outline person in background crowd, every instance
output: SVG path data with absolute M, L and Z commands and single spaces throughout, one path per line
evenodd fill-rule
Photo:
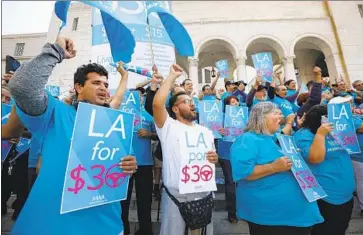
M 151 140 L 157 140 L 157 136 L 155 132 L 149 131 L 145 128 L 141 128 L 133 138 L 133 142 L 132 143 L 138 166 L 137 172 L 130 178 L 128 189 L 128 195 L 127 200 L 121 201 L 122 209 L 122 218 L 124 225 L 124 235 L 130 235 L 129 214 L 129 210 L 131 198 L 134 182 L 135 181 L 136 196 L 137 212 L 139 224 L 139 230 L 135 232 L 135 235 L 152 235 L 151 210 L 153 187 L 153 161 L 152 157 L 151 152 L 147 152 L 147 149 L 140 148 L 145 141 L 149 141 L 151 146 Z M 148 125 L 151 127 L 154 123 L 147 122 Z M 142 125 L 146 124 L 144 121 Z
M 363 94 L 363 81 L 361 80 L 357 80 L 353 82 L 352 85 L 355 90 L 360 93 Z
M 189 96 L 192 96 L 193 90 L 194 92 L 193 87 L 193 83 L 191 79 L 186 79 L 182 82 L 181 86 Z
M 291 114 L 293 113 L 293 107 L 290 100 L 287 100 L 287 90 L 286 86 L 282 85 L 278 85 L 275 89 L 275 85 L 273 84 L 271 84 L 269 89 L 268 91 L 268 95 L 271 101 L 277 105 L 278 105 L 279 109 L 281 109 L 282 113 L 285 118 Z
M 247 221 L 251 235 L 310 235 L 311 226 L 320 223 L 324 220 L 319 212 L 316 202 L 308 203 L 291 171 L 292 162 L 288 157 L 283 155 L 280 148 L 276 143 L 273 136 L 280 128 L 281 115 L 276 105 L 270 102 L 262 102 L 252 108 L 245 133 L 234 142 L 231 148 L 231 159 L 233 178 L 237 183 L 237 209 L 238 217 Z
M 332 89 L 330 85 L 330 78 L 328 77 L 322 77 L 322 90 L 320 91 L 324 92 L 327 91 L 332 92 Z
M 232 174 L 232 170 L 230 160 L 230 149 L 233 143 L 229 141 L 225 141 L 222 139 L 218 141 L 218 147 L 217 149 L 219 158 L 219 162 L 222 168 L 223 173 L 225 181 L 225 191 L 226 205 L 226 209 L 228 213 L 228 219 L 230 223 L 237 223 L 238 219 L 236 213 L 236 194 L 235 189 L 236 185 L 233 181 Z M 239 101 L 238 97 L 232 95 L 227 97 L 224 101 L 226 106 L 227 105 L 235 106 L 239 106 Z M 226 133 L 224 128 L 220 128 L 219 133 L 224 137 Z M 223 111 L 225 112 L 225 108 Z
M 222 94 L 221 99 L 223 105 L 224 103 L 224 99 L 227 98 L 227 97 L 232 95 L 233 93 L 237 88 L 237 84 L 230 81 L 226 81 L 225 83 L 225 87 L 226 91 Z
M 268 86 L 262 85 L 262 77 L 258 76 L 259 77 L 256 77 L 255 83 L 254 85 L 248 94 L 247 98 L 246 99 L 246 103 L 247 107 L 251 108 L 253 106 L 261 102 L 266 101 L 267 96 L 267 92 Z
M 199 100 L 211 100 L 215 99 L 216 94 L 216 90 L 215 88 L 220 76 L 220 72 L 218 72 L 213 81 L 211 85 L 207 84 L 202 87 L 202 91 L 199 95 Z M 211 98 L 212 96 L 213 98 Z
M 311 87 L 308 98 L 304 101 L 301 97 L 300 99 L 302 100 L 298 100 L 298 105 L 299 103 L 300 107 L 297 112 L 297 118 L 302 118 L 303 115 L 309 111 L 312 107 L 321 103 L 322 99 L 322 90 L 321 92 L 322 86 L 322 75 L 321 70 L 320 68 L 315 66 L 313 69 L 314 76 L 314 80 L 312 81 L 311 82 Z
M 361 216 L 363 216 L 363 152 L 355 154 L 351 155 L 356 182 L 356 194 L 361 212 Z M 363 135 L 362 131 L 363 127 L 363 115 L 357 115 L 353 113 L 353 121 L 357 134 L 358 142 L 360 146 L 360 149 L 363 150 Z
M 76 113 L 77 105 L 70 106 L 56 99 L 44 91 L 45 87 L 54 67 L 65 59 L 70 59 L 76 56 L 76 51 L 72 40 L 60 36 L 55 43 L 45 45 L 41 54 L 23 63 L 9 83 L 10 91 L 17 104 L 16 111 L 21 121 L 42 145 L 42 169 L 27 201 L 10 234 L 32 235 L 37 234 L 75 234 L 79 235 L 100 234 L 123 234 L 122 222 L 120 218 L 121 208 L 120 203 L 114 203 L 60 215 L 60 205 L 68 156 Z M 105 106 L 108 83 L 107 79 L 108 74 L 105 68 L 97 64 L 88 64 L 78 68 L 74 76 L 74 84 L 78 101 L 86 101 L 96 105 Z M 136 159 L 131 156 L 125 156 L 120 163 L 120 167 L 127 173 L 133 173 L 136 168 Z M 43 197 L 46 191 L 47 196 Z
M 236 81 L 237 88 L 233 93 L 234 96 L 238 97 L 238 98 L 240 102 L 240 104 L 245 104 L 247 99 L 247 94 L 245 92 L 245 88 L 247 85 L 248 84 L 243 81 L 238 81 L 237 83 Z
M 11 101 L 11 95 L 8 87 L 6 86 L 8 85 L 2 85 L 1 90 L 1 101 L 4 105 L 5 104 L 9 105 Z
M 327 116 L 327 105 L 316 105 L 308 111 L 301 129 L 293 136 L 297 147 L 301 150 L 301 154 L 319 183 L 327 194 L 327 197 L 318 200 L 318 205 L 321 213 L 324 218 L 324 223 L 315 225 L 312 230 L 312 235 L 320 235 L 324 234 L 335 235 L 344 235 L 349 225 L 353 207 L 353 192 L 355 188 L 355 183 L 352 163 L 348 152 L 340 146 L 330 134 L 333 129 L 332 124 L 328 123 L 321 123 L 322 116 Z
M 294 95 L 297 91 L 296 89 L 297 85 L 295 80 L 291 79 L 287 81 L 283 84 L 287 87 L 287 96 L 291 96 Z
M 203 198 L 210 194 L 209 192 L 188 194 L 179 194 L 179 175 L 181 154 L 179 150 L 179 141 L 176 137 L 178 133 L 186 128 L 195 128 L 193 127 L 204 128 L 193 122 L 197 117 L 193 101 L 189 95 L 185 93 L 179 93 L 171 97 L 169 107 L 172 118 L 169 115 L 165 105 L 168 93 L 177 78 L 182 75 L 183 71 L 178 65 L 172 65 L 170 71 L 169 77 L 162 84 L 160 88 L 157 92 L 153 101 L 153 111 L 156 128 L 162 147 L 164 156 L 163 161 L 163 182 L 168 191 L 180 202 L 195 200 L 198 198 Z M 160 235 L 180 235 L 185 234 L 186 226 L 176 204 L 170 198 L 164 190 L 162 197 L 162 221 Z M 214 150 L 206 153 L 206 158 L 212 163 L 218 162 L 218 157 Z M 207 235 L 213 235 L 213 227 L 211 222 L 207 227 Z M 211 145 L 214 146 L 213 141 L 213 134 L 209 130 L 209 136 L 205 136 L 205 140 L 211 140 Z M 158 79 L 154 76 L 155 83 L 161 83 L 162 79 Z

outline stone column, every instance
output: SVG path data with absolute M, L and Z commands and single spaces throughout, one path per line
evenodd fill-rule
M 294 60 L 295 56 L 288 56 L 283 59 L 284 71 L 284 73 L 285 81 L 293 79 L 295 81 L 297 81 L 295 73 Z
M 237 80 L 239 81 L 244 80 L 242 81 L 247 82 L 246 73 L 246 62 L 247 58 L 245 57 L 240 57 L 236 59 L 237 71 Z
M 191 57 L 188 59 L 189 63 L 189 79 L 191 79 L 193 83 L 194 89 L 197 90 L 198 90 L 199 86 L 198 81 L 198 65 L 199 59 L 197 58 Z

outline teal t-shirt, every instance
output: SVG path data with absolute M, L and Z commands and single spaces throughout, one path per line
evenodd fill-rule
M 281 98 L 277 96 L 276 95 L 272 101 L 281 109 L 282 113 L 285 118 L 291 114 L 293 114 L 293 109 L 292 105 L 288 100 Z
M 322 222 L 323 219 L 320 213 L 316 202 L 309 203 L 305 197 L 291 171 L 283 172 L 274 174 L 255 180 L 245 179 L 253 173 L 255 166 L 271 163 L 284 155 L 281 149 L 275 142 L 272 136 L 258 134 L 251 132 L 247 132 L 235 141 L 231 148 L 231 160 L 233 179 L 238 183 L 236 195 L 238 217 L 251 222 L 262 225 L 283 226 L 309 227 Z
M 123 224 L 121 218 L 121 209 L 120 202 L 116 202 L 64 214 L 60 214 L 63 188 L 72 135 L 76 114 L 76 109 L 72 106 L 65 104 L 48 94 L 48 104 L 45 113 L 36 117 L 30 116 L 21 111 L 18 106 L 16 111 L 20 119 L 36 139 L 42 147 L 42 164 L 40 173 L 18 218 L 13 227 L 10 234 L 15 235 L 98 235 L 102 234 L 113 235 L 119 235 L 123 230 Z
M 306 128 L 302 128 L 294 134 L 294 139 L 297 146 L 301 151 L 301 154 L 316 178 L 328 196 L 322 199 L 327 202 L 334 205 L 340 205 L 345 203 L 352 199 L 355 188 L 355 184 L 354 173 L 352 163 L 348 152 L 341 147 L 334 139 L 331 135 L 328 135 L 325 140 L 326 155 L 324 161 L 318 164 L 313 164 L 309 163 L 308 158 L 311 146 L 313 142 L 315 135 Z

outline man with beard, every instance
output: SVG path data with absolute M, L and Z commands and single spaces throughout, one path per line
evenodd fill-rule
M 73 235 L 106 234 L 123 234 L 123 225 L 120 217 L 121 207 L 119 201 L 100 206 L 85 209 L 65 214 L 60 214 L 61 201 L 67 163 L 69 154 L 72 135 L 78 104 L 81 101 L 101 106 L 108 106 L 106 102 L 108 83 L 108 73 L 104 67 L 94 63 L 80 66 L 74 75 L 74 84 L 77 102 L 73 105 L 68 105 L 53 97 L 45 91 L 45 87 L 54 67 L 65 59 L 70 59 L 76 56 L 73 41 L 67 38 L 59 37 L 54 45 L 47 43 L 43 48 L 41 54 L 26 62 L 17 70 L 9 84 L 10 91 L 16 102 L 16 112 L 22 122 L 42 146 L 42 169 L 23 209 L 12 229 L 11 234 L 34 235 L 32 234 Z M 136 168 L 136 159 L 131 156 L 126 156 L 120 162 L 120 167 L 126 173 L 133 173 Z
M 161 143 L 163 154 L 163 180 L 165 188 L 162 197 L 162 221 L 160 235 L 180 235 L 185 234 L 185 223 L 176 205 L 165 192 L 166 188 L 179 202 L 192 201 L 208 196 L 210 192 L 181 194 L 179 192 L 179 182 L 182 154 L 180 150 L 179 139 L 178 137 L 180 133 L 191 128 L 201 128 L 208 134 L 205 137 L 209 146 L 213 146 L 214 149 L 213 135 L 212 132 L 194 122 L 197 116 L 192 98 L 187 94 L 182 92 L 172 96 L 169 101 L 170 117 L 165 105 L 169 91 L 178 77 L 182 75 L 182 69 L 177 65 L 172 65 L 169 76 L 162 84 L 155 96 L 153 103 L 153 111 L 157 132 Z M 218 157 L 214 150 L 207 152 L 206 155 L 207 160 L 212 163 L 217 163 Z M 212 222 L 207 227 L 207 234 L 213 234 Z M 162 80 L 154 76 L 153 79 L 161 83 Z M 193 234 L 197 234 L 198 230 L 193 230 Z

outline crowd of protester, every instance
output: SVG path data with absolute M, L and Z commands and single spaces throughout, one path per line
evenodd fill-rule
M 227 105 L 248 107 L 249 117 L 246 129 L 234 142 L 211 138 L 215 149 L 205 154 L 209 162 L 221 166 L 224 176 L 227 218 L 230 223 L 236 223 L 240 220 L 247 221 L 251 235 L 343 235 L 348 228 L 353 208 L 353 194 L 356 194 L 363 216 L 363 153 L 351 156 L 331 137 L 332 125 L 321 121 L 322 116 L 327 116 L 327 104 L 331 102 L 350 103 L 359 142 L 363 149 L 363 111 L 363 80 L 356 80 L 350 89 L 342 77 L 331 85 L 330 78 L 322 76 L 321 68 L 313 67 L 314 79 L 307 83 L 308 91 L 302 92 L 296 81 L 284 78 L 278 72 L 274 73 L 272 82 L 263 82 L 262 77 L 257 75 L 247 94 L 245 81 L 236 81 L 225 79 L 224 88 L 217 88 L 219 73 L 211 83 L 203 86 L 200 92 L 196 92 L 191 79 L 185 79 L 180 85 L 175 82 L 184 72 L 178 65 L 171 65 L 169 76 L 165 79 L 158 73 L 157 66 L 153 67 L 153 78 L 139 84 L 132 89 L 139 92 L 143 111 L 152 116 L 151 129 L 140 129 L 133 139 L 134 155 L 123 158 L 119 165 L 127 173 L 132 174 L 129 184 L 127 199 L 117 203 L 112 203 L 61 215 L 59 211 L 66 167 L 76 113 L 79 102 L 85 102 L 114 109 L 119 109 L 126 89 L 129 74 L 121 65 L 117 68 L 121 78 L 115 94 L 111 96 L 108 90 L 108 72 L 103 66 L 93 63 L 80 66 L 74 74 L 74 86 L 63 100 L 52 96 L 44 89 L 55 66 L 64 60 L 76 57 L 76 48 L 71 39 L 61 37 L 53 44 L 47 43 L 40 54 L 22 65 L 17 71 L 5 74 L 2 80 L 2 104 L 13 104 L 8 122 L 2 125 L 2 140 L 11 143 L 12 147 L 2 166 L 2 216 L 8 213 L 8 202 L 11 195 L 16 193 L 16 199 L 11 205 L 14 210 L 12 218 L 16 222 L 11 233 L 23 235 L 84 234 L 130 234 L 129 213 L 132 192 L 135 185 L 139 229 L 135 235 L 153 235 L 151 211 L 153 197 L 161 203 L 161 235 L 204 234 L 213 234 L 213 223 L 204 224 L 202 228 L 191 230 L 177 203 L 189 202 L 209 197 L 211 192 L 180 194 L 178 188 L 181 153 L 179 149 L 178 133 L 187 128 L 206 128 L 198 124 L 198 103 L 205 100 L 221 101 L 224 110 Z M 282 153 L 280 145 L 276 137 L 277 133 L 293 136 L 303 158 L 328 196 L 315 202 L 308 202 L 291 172 L 292 161 Z M 150 162 L 141 166 L 137 160 L 143 152 L 137 150 L 138 140 L 151 142 L 152 152 Z M 16 146 L 21 137 L 31 139 L 29 150 L 14 160 L 17 155 Z M 223 137 L 226 133 L 224 127 L 218 131 Z

